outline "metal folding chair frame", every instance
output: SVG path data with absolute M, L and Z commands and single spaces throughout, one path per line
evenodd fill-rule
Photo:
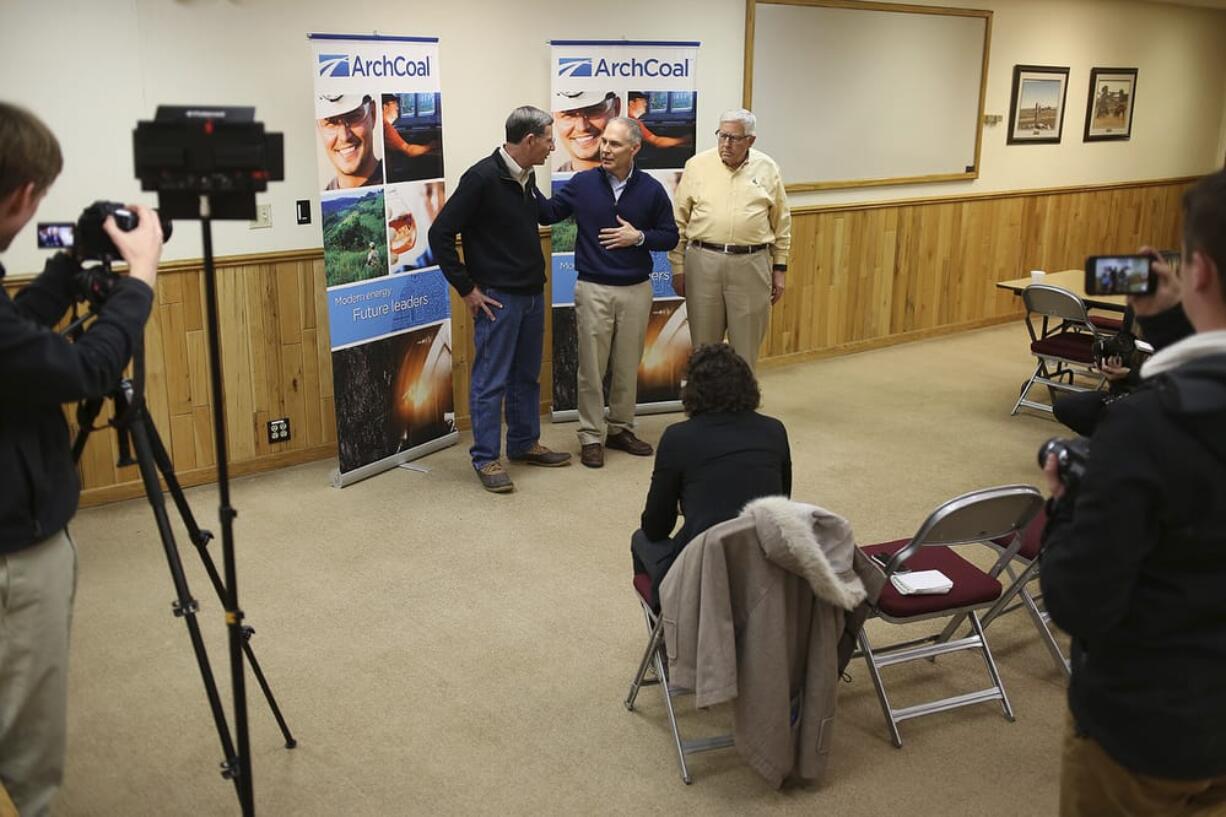
M 1028 286 L 1022 293 L 1027 310 L 1025 321 L 1032 343 L 1067 331 L 1084 332 L 1096 338 L 1106 336 L 1089 318 L 1085 304 L 1076 294 L 1064 288 L 1043 284 Z M 1034 372 L 1021 388 L 1018 399 L 1010 413 L 1013 417 L 1023 406 L 1052 414 L 1052 405 L 1027 399 L 1029 392 L 1036 385 L 1045 385 L 1054 399 L 1055 391 L 1081 392 L 1098 390 L 1106 381 L 1105 377 L 1085 361 L 1031 351 L 1038 361 Z M 1078 374 L 1098 379 L 1094 387 L 1078 386 L 1074 380 Z M 1036 330 L 1035 323 L 1041 317 L 1041 327 Z M 1051 320 L 1055 319 L 1060 322 L 1053 328 Z
M 986 630 L 997 617 L 1024 608 L 1034 624 L 1042 642 L 1060 671 L 1068 678 L 1071 674 L 1071 668 L 1050 628 L 1050 617 L 1040 605 L 1041 597 L 1032 595 L 1026 586 L 1038 578 L 1041 555 L 1032 560 L 1027 560 L 1017 553 L 1022 534 L 1018 533 L 1018 546 L 1005 548 L 994 542 L 987 543 L 1001 555 L 988 574 L 997 578 L 1001 572 L 1006 572 L 1012 581 L 1008 588 L 1003 591 L 999 599 L 982 616 L 981 625 Z M 949 640 L 961 625 L 965 617 L 956 615 L 938 637 L 938 641 Z M 1022 567 L 1021 574 L 1015 572 L 1013 564 L 1016 560 Z M 1021 599 L 1014 603 L 1014 598 Z
M 984 632 L 985 626 L 978 616 L 979 609 L 994 610 L 994 604 L 982 603 L 904 618 L 891 617 L 874 608 L 870 617 L 901 624 L 948 617 L 971 620 L 972 634 L 950 641 L 944 633 L 900 643 L 873 650 L 863 626 L 858 634 L 859 654 L 864 657 L 895 747 L 900 749 L 903 742 L 897 725 L 904 720 L 998 699 L 1005 718 L 1013 722 L 1014 714 Z M 885 570 L 887 579 L 923 546 L 947 546 L 1011 537 L 1007 554 L 1010 561 L 1022 543 L 1015 534 L 1022 530 L 1042 505 L 1042 495 L 1032 486 L 1013 485 L 970 492 L 945 502 L 930 514 L 914 537 L 892 557 Z M 975 649 L 984 661 L 991 685 L 985 689 L 897 709 L 890 704 L 879 672 L 883 667 L 919 659 L 934 660 L 938 655 Z
M 732 734 L 696 739 L 683 739 L 680 732 L 672 699 L 677 696 L 689 694 L 693 691 L 676 688 L 668 684 L 668 674 L 664 656 L 664 643 L 662 619 L 641 596 L 635 593 L 643 612 L 649 639 L 637 672 L 633 679 L 624 704 L 627 710 L 633 711 L 640 690 L 645 686 L 659 685 L 661 689 L 682 780 L 687 786 L 693 781 L 686 762 L 687 755 L 731 747 L 734 741 Z M 648 677 L 649 670 L 655 674 L 653 678 Z

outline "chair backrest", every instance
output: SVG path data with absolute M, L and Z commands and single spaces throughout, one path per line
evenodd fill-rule
M 1063 331 L 1071 326 L 1079 331 L 1086 331 L 1096 336 L 1103 333 L 1090 321 L 1084 301 L 1070 290 L 1049 284 L 1032 284 L 1023 290 L 1023 301 L 1027 309 L 1026 322 L 1032 340 L 1037 340 L 1055 331 Z M 1060 321 L 1054 329 L 1049 330 L 1049 319 Z M 1035 329 L 1035 319 L 1041 319 L 1041 329 Z
M 996 487 L 970 492 L 949 500 L 938 507 L 926 519 L 910 542 L 895 554 L 887 567 L 887 574 L 911 557 L 921 546 L 944 546 L 987 541 L 1004 537 L 1011 537 L 1023 530 L 1044 505 L 1042 494 L 1033 486 L 1019 484 Z

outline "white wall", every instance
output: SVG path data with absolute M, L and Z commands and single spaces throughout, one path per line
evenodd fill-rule
M 138 119 L 151 117 L 157 103 L 255 105 L 262 122 L 286 135 L 286 179 L 260 199 L 273 205 L 273 229 L 252 231 L 244 224 L 220 224 L 214 234 L 220 255 L 314 247 L 320 243 L 311 102 L 313 70 L 305 35 L 308 31 L 439 36 L 448 185 L 499 142 L 506 111 L 520 103 L 548 107 L 548 38 L 699 39 L 699 149 L 711 146 L 717 113 L 741 103 L 744 0 L 626 0 L 613 4 L 550 0 L 451 0 L 405 3 L 386 0 L 22 0 L 0 0 L 0 74 L 7 78 L 2 98 L 28 106 L 45 119 L 63 141 L 66 169 L 39 211 L 41 220 L 71 220 L 95 197 L 148 200 L 132 177 L 131 130 Z M 942 0 L 996 11 L 986 112 L 1008 114 L 1012 66 L 1018 62 L 1072 66 L 1063 144 L 1005 146 L 1005 125 L 985 130 L 981 178 L 975 182 L 796 195 L 794 203 L 861 201 L 1167 177 L 1199 173 L 1220 166 L 1226 139 L 1226 12 L 1117 0 Z M 1088 72 L 1091 65 L 1140 67 L 1132 141 L 1081 144 Z M 2 259 L 12 273 L 34 272 L 43 262 L 29 228 Z M 168 259 L 200 256 L 197 225 L 183 222 L 165 254 Z M 311 198 L 316 224 L 294 225 L 294 200 Z M 770 152 L 770 130 L 785 123 L 761 122 L 758 147 Z

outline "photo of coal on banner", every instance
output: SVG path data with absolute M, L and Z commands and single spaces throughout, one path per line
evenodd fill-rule
M 384 190 L 380 187 L 371 189 L 361 188 L 321 194 L 321 206 L 326 286 L 330 287 L 372 279 L 388 275 L 387 233 L 385 215 Z
M 386 222 L 389 253 L 388 259 L 393 274 L 414 271 L 438 265 L 427 241 L 428 231 L 445 202 L 445 192 L 443 180 L 389 185 L 386 189 Z
M 336 393 L 345 395 L 344 409 L 337 412 L 339 467 L 344 472 L 413 448 L 455 431 L 452 386 L 452 356 L 450 322 L 446 320 L 364 344 L 334 351 L 333 361 Z
M 441 131 L 441 94 L 437 92 L 420 93 L 386 93 L 382 95 L 381 107 L 383 140 L 386 159 L 386 183 L 441 179 L 444 175 L 444 167 Z
M 317 161 L 321 189 L 326 191 L 374 186 L 384 184 L 383 161 L 382 128 L 378 126 L 377 94 L 352 94 L 332 95 L 320 94 L 315 99 L 316 127 L 318 142 Z

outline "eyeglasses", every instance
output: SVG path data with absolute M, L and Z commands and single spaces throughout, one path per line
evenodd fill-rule
M 715 134 L 717 141 L 724 142 L 739 143 L 745 140 L 752 138 L 752 134 L 740 135 L 731 134 L 716 130 Z
M 346 113 L 320 120 L 320 127 L 328 131 L 335 131 L 342 128 L 351 129 L 361 124 L 370 114 L 370 102 L 365 102 L 353 110 Z

